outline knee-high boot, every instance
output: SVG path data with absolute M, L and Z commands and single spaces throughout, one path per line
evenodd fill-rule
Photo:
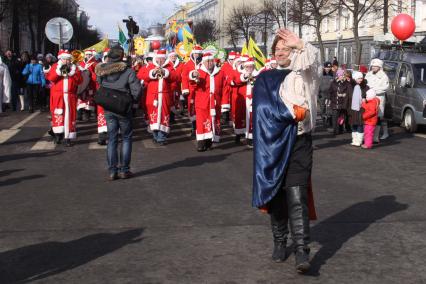
M 297 272 L 302 273 L 306 272 L 310 269 L 309 256 L 309 249 L 308 245 L 310 240 L 310 230 L 309 225 L 308 204 L 307 206 L 308 199 L 307 186 L 294 186 L 286 188 L 288 209 L 289 211 L 289 220 L 292 237 L 295 248 L 296 268 Z
M 382 120 L 382 121 L 381 125 L 383 129 L 383 133 L 381 137 L 380 136 L 380 140 L 384 140 L 388 138 L 389 136 L 388 128 L 388 124 L 387 121 Z
M 271 214 L 271 227 L 273 235 L 274 245 L 272 256 L 272 260 L 276 262 L 282 262 L 286 260 L 286 251 L 288 232 L 289 234 L 288 225 L 288 218 L 284 218 L 282 219 L 278 218 L 273 214 Z

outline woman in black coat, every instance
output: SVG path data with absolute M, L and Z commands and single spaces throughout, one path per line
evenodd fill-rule
M 345 75 L 344 70 L 340 69 L 336 72 L 336 78 L 331 84 L 329 91 L 330 98 L 332 111 L 332 122 L 333 132 L 335 135 L 343 133 L 343 127 L 347 118 L 348 102 L 349 95 L 352 91 L 352 84 L 346 79 Z

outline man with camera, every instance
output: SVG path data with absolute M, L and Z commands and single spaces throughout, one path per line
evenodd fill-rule
M 52 121 L 51 121 L 55 144 L 60 144 L 64 138 L 64 145 L 68 147 L 72 146 L 71 139 L 75 139 L 77 135 L 76 130 L 77 106 L 77 93 L 78 85 L 82 83 L 82 77 L 80 72 L 76 65 L 71 62 L 72 56 L 68 50 L 60 50 L 58 54 L 58 62 L 53 65 L 46 77 L 53 84 L 51 88 L 50 108 L 52 115 Z

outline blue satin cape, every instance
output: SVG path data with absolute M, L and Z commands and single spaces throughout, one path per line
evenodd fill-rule
M 286 76 L 291 72 L 288 70 L 271 70 L 262 73 L 257 77 L 253 92 L 253 131 L 254 155 L 253 188 L 252 203 L 253 207 L 261 207 L 267 204 L 277 193 L 283 183 L 290 156 L 297 136 L 297 125 L 290 112 L 282 101 L 279 95 L 280 86 Z

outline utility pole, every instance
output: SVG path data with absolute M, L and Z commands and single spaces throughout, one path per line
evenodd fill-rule
M 340 47 L 341 29 L 341 2 L 339 1 L 338 11 L 337 24 L 338 31 L 337 34 L 337 52 L 336 57 L 338 62 L 340 62 L 340 56 L 339 58 L 340 52 Z

